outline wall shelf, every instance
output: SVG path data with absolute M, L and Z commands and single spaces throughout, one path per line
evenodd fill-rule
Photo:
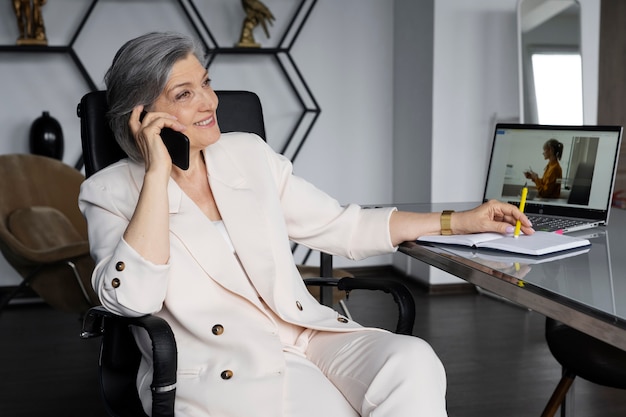
M 84 80 L 92 91 L 97 89 L 96 85 L 93 81 L 88 72 L 71 46 L 45 46 L 41 45 L 23 46 L 16 46 L 0 45 L 0 53 L 18 53 L 22 54 L 35 53 L 42 54 L 40 53 L 57 54 L 68 54 L 76 66 Z
M 285 80 L 301 107 L 301 111 L 294 125 L 289 133 L 285 144 L 280 152 L 293 161 L 297 156 L 319 116 L 321 110 L 300 70 L 291 55 L 291 49 L 318 0 L 301 0 L 297 7 L 276 47 L 262 48 L 220 47 L 195 4 L 193 0 L 176 0 L 188 21 L 203 43 L 208 54 L 207 68 L 211 66 L 219 55 L 265 55 L 273 57 Z M 29 45 L 0 45 L 0 53 L 12 53 L 27 54 L 31 53 L 46 54 L 67 54 L 79 71 L 91 91 L 98 89 L 74 48 L 75 43 L 93 12 L 99 0 L 92 0 L 74 32 L 68 45 L 64 46 Z M 82 156 L 76 164 L 77 169 L 82 169 Z
M 301 107 L 301 112 L 290 132 L 286 142 L 280 151 L 293 162 L 297 157 L 321 112 L 319 105 L 291 54 L 291 50 L 304 25 L 308 19 L 318 0 L 300 0 L 295 12 L 291 17 L 276 47 L 247 48 L 237 47 L 224 47 L 219 45 L 215 37 L 201 16 L 193 0 L 188 0 L 190 8 L 195 14 L 201 27 L 193 25 L 197 33 L 204 31 L 205 35 L 203 39 L 209 54 L 207 68 L 211 66 L 219 55 L 267 55 L 272 56 Z M 301 135 L 296 136 L 298 131 L 302 131 Z

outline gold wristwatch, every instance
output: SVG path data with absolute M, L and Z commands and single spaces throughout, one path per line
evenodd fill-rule
M 440 220 L 441 230 L 440 234 L 443 235 L 451 235 L 453 234 L 451 228 L 451 214 L 455 211 L 453 210 L 444 210 L 441 214 Z

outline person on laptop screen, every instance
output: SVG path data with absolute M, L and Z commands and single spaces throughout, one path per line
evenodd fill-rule
M 541 198 L 560 198 L 561 186 L 560 180 L 562 179 L 562 169 L 559 162 L 562 156 L 564 144 L 553 138 L 547 141 L 543 146 L 543 153 L 544 159 L 548 159 L 548 163 L 545 168 L 543 176 L 539 178 L 538 174 L 531 169 L 524 172 L 525 177 L 532 180 L 535 184 L 537 188 L 537 196 Z

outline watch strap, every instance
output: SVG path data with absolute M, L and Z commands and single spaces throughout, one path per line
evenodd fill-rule
M 441 213 L 440 222 L 441 230 L 440 234 L 443 235 L 452 235 L 451 222 L 451 214 L 455 211 L 453 210 L 445 210 Z

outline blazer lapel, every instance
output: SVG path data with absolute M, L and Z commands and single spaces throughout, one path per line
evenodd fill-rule
M 249 277 L 259 294 L 266 300 L 273 300 L 273 290 L 272 279 L 266 279 L 275 275 L 275 259 L 270 255 L 274 252 L 271 247 L 271 239 L 270 216 L 263 212 L 264 204 L 250 187 L 249 179 L 242 174 L 228 152 L 218 143 L 210 146 L 205 153 L 206 162 L 209 173 L 209 179 L 216 203 L 220 211 L 226 228 L 233 243 L 237 250 L 237 254 Z
M 227 289 L 248 299 L 256 305 L 260 305 L 257 294 L 250 286 L 247 278 L 240 266 L 236 257 L 232 252 L 216 227 L 181 189 L 171 177 L 168 184 L 168 191 L 170 218 L 170 228 L 173 238 L 177 238 L 207 275 Z M 137 185 L 141 186 L 145 172 L 143 167 L 133 163 L 132 175 Z

